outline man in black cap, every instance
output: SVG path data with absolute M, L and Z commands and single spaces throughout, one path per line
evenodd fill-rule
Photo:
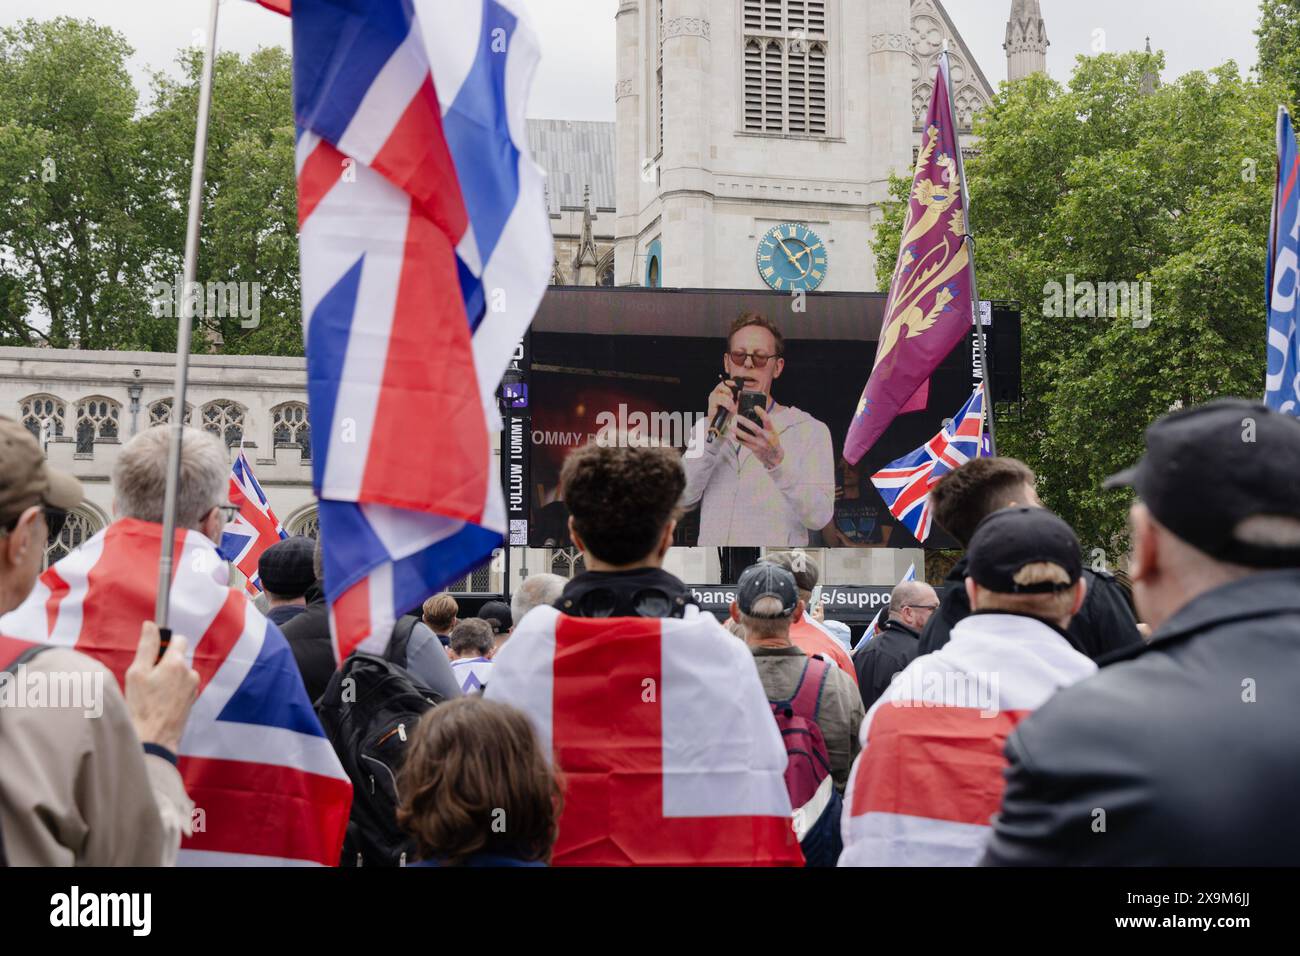
M 805 716 L 819 726 L 825 743 L 835 787 L 842 792 L 847 782 L 849 769 L 860 748 L 858 732 L 865 712 L 854 681 L 831 661 L 809 656 L 791 641 L 791 622 L 799 619 L 806 605 L 799 597 L 795 575 L 783 566 L 764 561 L 745 569 L 737 584 L 736 599 L 731 606 L 731 617 L 743 626 L 745 640 L 752 652 L 768 701 L 794 701 L 805 682 L 820 685 L 811 709 Z
M 864 752 L 854 766 L 846 803 L 852 809 L 843 830 L 845 847 L 839 864 L 867 866 L 971 866 L 981 858 L 991 816 L 997 811 L 1005 763 L 1002 752 L 1007 731 L 1061 688 L 1096 673 L 1096 664 L 1071 645 L 1066 627 L 1086 599 L 1079 542 L 1067 523 L 1046 509 L 1025 507 L 1000 510 L 985 519 L 971 537 L 963 589 L 974 611 L 958 622 L 944 648 L 915 659 L 898 674 L 866 717 Z
M 1086 681 L 1062 691 L 1016 730 L 1007 743 L 1008 780 L 1002 808 L 983 862 L 995 865 L 1098 865 L 1225 866 L 1292 865 L 1300 858 L 1300 816 L 1295 811 L 1295 794 L 1300 791 L 1300 451 L 1300 421 L 1243 400 L 1225 400 L 1166 416 L 1147 429 L 1147 453 L 1135 468 L 1108 479 L 1106 487 L 1135 487 L 1138 499 L 1131 509 L 1133 593 L 1141 615 L 1153 628 L 1152 640 Z
M 267 618 L 280 627 L 307 609 L 305 595 L 316 579 L 313 565 L 314 541 L 304 536 L 293 536 L 280 541 L 265 550 L 258 559 L 258 572 L 268 604 Z
M 477 617 L 486 621 L 492 627 L 495 638 L 493 651 L 499 650 L 508 638 L 513 626 L 512 614 L 510 605 L 502 601 L 488 601 L 480 608 Z
M 1036 492 L 1036 476 L 1029 467 L 1015 458 L 975 458 L 941 479 L 929 493 L 935 521 L 966 548 L 978 524 L 997 510 L 1015 506 L 1044 507 Z M 1142 645 L 1142 636 L 1122 588 L 1108 571 L 1085 567 L 1083 574 L 1087 589 L 1084 604 L 1071 619 L 1068 632 L 1072 645 L 1094 660 L 1101 660 L 1111 653 Z M 945 583 L 950 585 L 923 628 L 915 654 L 923 656 L 946 645 L 956 624 L 972 611 L 962 582 L 968 574 L 965 556 L 954 565 Z

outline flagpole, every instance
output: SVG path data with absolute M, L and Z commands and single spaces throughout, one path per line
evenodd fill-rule
M 965 230 L 962 242 L 968 246 L 973 321 L 977 332 L 976 340 L 981 372 L 981 380 L 985 386 L 984 392 L 983 413 L 989 437 L 990 453 L 997 456 L 997 450 L 991 389 L 989 385 L 989 366 L 987 360 L 987 349 L 978 293 L 975 263 L 975 244 L 970 225 L 970 211 L 971 199 L 967 184 L 956 118 L 950 67 L 950 56 L 945 39 L 944 50 L 942 54 L 945 80 L 948 91 L 948 109 L 953 126 L 953 134 L 957 149 L 956 160 L 959 172 L 963 200 L 962 207 Z
M 195 297 L 188 294 L 196 278 L 207 136 L 213 80 L 219 0 L 210 0 L 207 41 L 200 83 L 184 257 L 182 304 L 178 329 L 176 375 L 170 425 L 171 431 L 163 512 L 163 529 L 155 614 L 155 621 L 162 630 L 167 628 L 169 609 L 169 595 L 174 559 L 174 541 L 185 401 L 194 314 Z

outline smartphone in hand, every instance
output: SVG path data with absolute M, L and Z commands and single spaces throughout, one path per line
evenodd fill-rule
M 761 429 L 765 425 L 757 412 L 757 408 L 766 408 L 766 396 L 763 392 L 749 391 L 742 391 L 739 396 L 738 409 L 740 415 L 748 419 Z

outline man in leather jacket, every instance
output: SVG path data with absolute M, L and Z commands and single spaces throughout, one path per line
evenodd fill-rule
M 1300 856 L 1300 815 L 1294 811 L 1300 773 L 1300 540 L 1300 421 L 1246 401 L 1228 400 L 1171 414 L 1147 429 L 1147 454 L 1136 467 L 1107 480 L 1106 487 L 1133 486 L 1139 496 L 1130 513 L 1133 542 L 1131 577 L 1139 613 L 1153 629 L 1152 641 L 1055 696 L 1018 726 L 1006 745 L 1008 785 L 983 862 L 988 865 L 1292 866 Z

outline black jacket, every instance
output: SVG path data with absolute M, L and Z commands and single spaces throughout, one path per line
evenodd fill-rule
M 280 627 L 294 655 L 310 700 L 314 703 L 323 693 L 336 668 L 329 627 L 328 606 L 325 600 L 323 590 L 318 583 L 312 585 L 306 593 L 307 606 L 305 610 Z
M 865 709 L 869 709 L 888 688 L 894 675 L 906 668 L 918 656 L 919 634 L 892 617 L 886 621 L 879 633 L 858 652 L 853 659 L 860 692 Z
M 1071 622 L 1066 634 L 1073 646 L 1088 657 L 1097 660 L 1110 654 L 1144 646 L 1133 613 L 1119 585 L 1110 574 L 1084 569 L 1084 576 L 1087 582 L 1087 591 L 1083 604 Z M 954 566 L 945 583 L 951 585 L 941 599 L 939 608 L 933 613 L 920 637 L 918 655 L 931 653 L 943 647 L 950 639 L 952 628 L 972 612 L 964 585 L 967 561 L 964 556 Z
M 989 865 L 1294 866 L 1300 859 L 1300 814 L 1296 810 L 1300 771 L 1300 570 L 1261 572 L 1200 595 L 1159 628 L 1151 644 L 1114 661 L 1092 677 L 1060 691 L 1021 724 L 1006 744 L 1008 785 L 983 863 Z
M 306 592 L 307 608 L 280 628 L 294 655 L 310 700 L 315 703 L 324 692 L 336 668 L 329 626 L 328 605 L 318 582 Z M 423 683 L 446 699 L 461 695 L 444 649 L 430 629 L 418 622 L 407 644 L 405 666 Z

